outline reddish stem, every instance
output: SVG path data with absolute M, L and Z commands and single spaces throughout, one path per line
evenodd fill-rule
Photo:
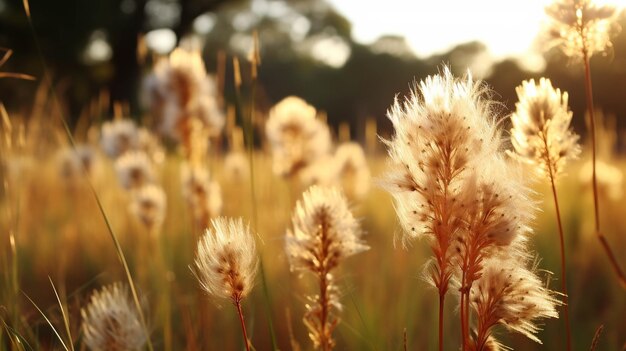
M 549 162 L 548 167 L 556 213 L 560 242 L 561 264 L 562 280 L 561 289 L 563 294 L 564 304 L 564 317 L 566 329 L 567 351 L 571 350 L 571 332 L 569 314 L 569 309 L 567 285 L 566 263 L 564 237 L 560 212 L 559 204 L 557 195 L 552 167 L 550 161 Z
M 595 126 L 594 110 L 592 84 L 590 71 L 589 54 L 585 45 L 583 48 L 583 58 L 585 70 L 585 86 L 586 96 L 590 121 L 590 131 L 592 142 L 592 182 L 594 203 L 595 223 L 595 232 L 608 258 L 622 288 L 626 290 L 626 276 L 620 266 L 613 252 L 606 239 L 600 230 L 599 206 L 596 171 L 596 149 Z
M 235 305 L 237 309 L 241 325 L 243 336 L 247 351 L 250 351 L 250 343 L 247 336 L 247 333 L 245 324 L 241 305 L 241 299 L 242 298 L 239 297 L 235 298 Z
M 444 327 L 443 320 L 444 305 L 445 299 L 445 293 L 440 293 L 439 296 L 439 325 L 438 329 L 439 333 L 439 351 L 443 351 L 443 325 Z

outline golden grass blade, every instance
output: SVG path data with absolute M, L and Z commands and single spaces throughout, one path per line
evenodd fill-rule
M 61 343 L 63 347 L 66 351 L 70 351 L 66 345 L 58 332 L 47 316 L 45 314 L 38 306 L 26 293 L 22 291 L 24 295 L 33 305 L 43 317 L 49 325 Z
M 60 298 L 56 288 L 52 280 L 49 275 L 49 280 L 60 308 L 61 310 L 62 315 L 68 339 L 68 342 L 72 351 L 74 351 L 74 345 L 73 345 L 68 314 L 66 311 L 65 306 L 62 302 Z
M 27 346 L 29 350 L 33 351 L 34 349 L 27 341 L 25 338 L 18 334 L 16 330 L 7 325 L 3 318 L 2 323 L 8 337 L 10 341 L 10 344 L 13 350 L 19 351 L 23 351 L 27 350 L 26 348 Z M 2 338 L 0 338 L 0 342 L 3 342 Z M 5 344 L 0 344 L 1 346 Z
M 87 171 L 83 164 L 82 168 L 83 174 L 96 201 L 99 210 L 103 217 L 108 231 L 115 246 L 116 252 L 125 272 L 137 311 L 140 317 L 141 323 L 147 338 L 147 344 L 150 351 L 154 350 L 150 337 L 142 307 L 137 293 L 133 279 L 124 254 L 118 239 L 113 230 L 100 199 L 91 180 L 88 175 Z M 44 71 L 44 80 L 49 83 L 48 88 L 59 111 L 59 116 L 71 146 L 75 151 L 76 147 L 75 142 L 68 124 L 64 117 L 60 108 L 56 94 L 51 84 L 51 78 L 49 80 L 47 66 L 41 48 L 40 44 L 37 38 L 35 28 L 30 13 L 28 4 L 28 0 L 24 0 L 24 6 L 28 19 L 30 27 Z

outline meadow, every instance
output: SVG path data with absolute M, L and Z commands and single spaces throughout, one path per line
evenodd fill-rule
M 2 118 L 2 190 L 0 200 L 0 350 L 129 350 L 310 350 L 458 350 L 566 350 L 567 333 L 563 317 L 565 302 L 569 313 L 572 350 L 626 350 L 626 286 L 615 273 L 626 265 L 624 173 L 626 161 L 615 149 L 621 137 L 615 127 L 615 118 L 593 109 L 595 117 L 572 115 L 560 91 L 552 90 L 541 107 L 566 108 L 556 112 L 547 108 L 537 120 L 523 119 L 523 103 L 514 112 L 482 105 L 492 97 L 470 78 L 454 78 L 444 64 L 436 78 L 414 77 L 423 83 L 411 105 L 388 105 L 395 132 L 380 137 L 375 121 L 368 121 L 365 134 L 351 138 L 348 125 L 328 126 L 324 113 L 293 96 L 264 111 L 255 106 L 259 41 L 256 37 L 249 59 L 234 60 L 235 105 L 226 107 L 217 81 L 207 73 L 201 53 L 181 48 L 155 61 L 144 83 L 146 112 L 133 114 L 125 103 L 112 102 L 105 91 L 70 126 L 65 107 L 52 85 L 44 78 L 28 113 L 0 111 Z M 404 185 L 397 171 L 429 174 L 423 167 L 439 167 L 441 144 L 412 169 L 408 165 L 414 153 L 403 154 L 404 123 L 413 113 L 440 122 L 445 133 L 454 134 L 453 118 L 425 113 L 429 108 L 451 117 L 460 109 L 486 125 L 484 135 L 445 139 L 451 143 L 477 138 L 475 161 L 457 169 L 463 182 L 497 183 L 500 172 L 481 179 L 495 162 L 520 173 L 505 179 L 502 188 L 519 187 L 522 201 L 504 206 L 521 239 L 486 239 L 485 252 L 476 262 L 481 268 L 465 293 L 473 299 L 486 269 L 480 265 L 494 257 L 519 255 L 510 270 L 527 267 L 540 284 L 535 288 L 546 296 L 544 318 L 515 329 L 516 318 L 498 317 L 489 333 L 503 345 L 483 344 L 464 321 L 480 323 L 481 311 L 463 310 L 465 267 L 453 271 L 441 327 L 437 306 L 439 295 L 429 275 L 442 218 L 419 217 L 434 232 L 410 238 L 416 226 L 402 213 L 404 197 L 390 185 Z M 306 272 L 314 240 L 308 242 L 306 228 L 327 228 L 307 212 L 316 202 L 311 185 L 339 189 L 355 219 L 336 219 L 340 230 L 321 251 L 336 250 L 317 267 L 322 273 Z M 545 133 L 560 133 L 542 154 L 529 154 L 539 163 L 517 162 L 532 142 L 518 135 L 535 131 L 515 123 L 544 123 L 554 112 L 557 127 L 536 129 Z M 582 24 L 599 31 L 592 37 L 583 37 L 584 64 L 609 41 L 594 24 L 607 16 L 595 7 L 583 8 L 591 13 Z M 557 215 L 548 174 L 555 178 L 565 241 L 567 296 L 561 293 L 562 271 Z M 228 241 L 214 218 L 242 218 L 249 229 L 240 228 L 247 243 Z M 303 317 L 314 313 L 319 302 L 327 324 L 326 306 L 338 320 L 327 329 L 303 321 Z M 570 119 L 589 118 L 595 129 L 580 142 L 569 130 Z M 96 292 L 117 282 L 126 301 L 99 299 Z M 203 258 L 198 242 L 225 239 L 224 252 L 210 252 Z M 611 262 L 598 238 L 598 220 L 616 262 Z M 431 206 L 425 183 L 409 185 Z M 328 301 L 318 295 L 318 279 L 329 290 Z M 420 126 L 406 131 L 409 147 L 414 132 L 425 138 Z M 335 215 L 349 216 L 342 205 L 330 203 Z M 494 138 L 494 150 L 484 151 L 483 139 Z M 471 232 L 472 221 L 461 225 L 451 220 L 452 225 Z M 573 57 L 581 47 L 562 43 Z M 474 191 L 483 195 L 482 207 L 490 192 L 478 186 Z M 250 260 L 250 275 L 236 260 Z M 331 341 L 314 337 L 316 332 L 332 334 Z M 230 260 L 228 278 L 218 265 Z M 552 145 L 568 147 L 553 154 Z M 531 94 L 519 89 L 520 100 Z M 506 226 L 485 231 L 504 232 Z M 447 204 L 447 183 L 443 203 Z

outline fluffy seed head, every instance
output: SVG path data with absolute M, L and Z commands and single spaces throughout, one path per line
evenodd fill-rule
M 235 219 L 220 217 L 211 221 L 212 228 L 208 228 L 198 243 L 195 263 L 197 277 L 203 290 L 214 297 L 230 299 L 234 302 L 238 302 L 248 294 L 253 286 L 258 264 L 258 258 L 256 252 L 255 239 L 248 226 L 246 226 L 241 218 Z
M 293 228 L 287 231 L 286 242 L 286 250 L 292 270 L 308 270 L 313 272 L 328 271 L 337 266 L 342 259 L 369 249 L 362 239 L 362 233 L 358 223 L 350 211 L 346 200 L 342 193 L 336 188 L 312 186 L 303 194 L 303 198 L 297 202 L 292 219 Z
M 148 156 L 144 152 L 136 151 L 128 151 L 116 160 L 115 164 L 115 168 L 119 181 L 123 188 L 128 190 L 133 189 L 138 189 L 144 185 L 151 183 L 154 179 L 154 172 L 152 164 Z
M 537 85 L 534 80 L 525 81 L 515 89 L 519 100 L 516 104 L 516 110 L 511 117 L 512 124 L 511 139 L 517 157 L 527 163 L 536 165 L 541 172 L 548 176 L 551 171 L 554 176 L 562 173 L 568 160 L 577 158 L 580 153 L 578 142 L 579 137 L 570 128 L 572 113 L 568 107 L 568 94 L 552 87 L 549 79 L 541 78 Z
M 582 58 L 585 50 L 589 58 L 596 52 L 603 52 L 612 46 L 611 39 L 612 34 L 619 31 L 619 26 L 614 22 L 617 12 L 614 7 L 606 5 L 602 6 L 594 4 L 592 0 L 556 0 L 545 9 L 551 20 L 548 30 L 548 44 L 552 47 L 560 47 L 567 56 L 574 58 Z
M 144 84 L 144 99 L 160 124 L 160 131 L 174 139 L 184 138 L 185 126 L 190 119 L 198 119 L 211 136 L 220 134 L 225 122 L 224 116 L 219 107 L 217 100 L 217 92 L 215 80 L 207 74 L 200 52 L 196 51 L 188 51 L 177 47 L 170 55 L 168 59 L 161 60 L 156 64 L 153 72 L 146 80 Z
M 397 99 L 387 114 L 395 129 L 395 135 L 387 144 L 389 151 L 391 171 L 387 173 L 383 185 L 394 197 L 397 213 L 405 232 L 405 238 L 413 238 L 423 236 L 435 236 L 442 226 L 449 227 L 452 223 L 441 223 L 442 211 L 446 212 L 445 218 L 453 220 L 454 211 L 461 211 L 456 200 L 460 195 L 461 185 L 468 176 L 471 169 L 493 155 L 500 148 L 500 136 L 496 128 L 489 100 L 484 98 L 485 90 L 480 83 L 475 83 L 470 76 L 460 80 L 454 77 L 446 66 L 442 74 L 429 77 L 419 83 L 411 95 L 404 103 L 400 103 Z
M 476 171 L 465 181 L 457 201 L 462 212 L 457 215 L 461 223 L 461 228 L 455 232 L 456 236 L 454 244 L 457 254 L 462 257 L 468 256 L 476 258 L 466 275 L 470 282 L 478 277 L 482 268 L 481 259 L 502 254 L 511 257 L 523 258 L 527 255 L 525 245 L 520 245 L 532 230 L 529 222 L 534 218 L 535 204 L 530 197 L 531 190 L 527 187 L 522 179 L 522 173 L 519 164 L 506 159 L 502 153 L 494 156 L 490 161 L 483 164 L 481 169 Z
M 334 158 L 337 165 L 342 187 L 344 191 L 349 198 L 363 198 L 369 192 L 371 179 L 371 174 L 365 156 L 363 149 L 358 143 L 351 142 L 345 143 L 338 146 L 335 152 Z
M 146 342 L 147 337 L 142 327 L 134 305 L 129 295 L 127 287 L 119 283 L 104 287 L 93 294 L 88 305 L 81 310 L 82 322 L 85 343 L 90 350 L 99 351 L 103 350 L 118 351 L 141 350 Z
M 60 150 L 57 154 L 56 159 L 59 170 L 59 174 L 63 180 L 69 183 L 74 182 L 82 177 L 84 172 L 92 176 L 96 168 L 97 160 L 96 154 L 92 147 L 85 145 L 78 145 L 74 148 L 67 147 Z
M 475 282 L 470 293 L 471 303 L 477 314 L 479 334 L 489 335 L 489 330 L 497 324 L 502 324 L 507 328 L 522 334 L 536 342 L 541 343 L 535 334 L 541 329 L 536 323 L 538 319 L 549 318 L 559 318 L 555 307 L 561 303 L 555 298 L 555 293 L 545 287 L 534 271 L 525 268 L 525 263 L 517 260 L 505 259 L 491 259 L 485 261 L 482 277 Z
M 270 112 L 266 127 L 266 134 L 272 147 L 274 173 L 283 176 L 292 176 L 321 157 L 328 153 L 331 145 L 330 134 L 327 125 L 316 118 L 316 109 L 300 98 L 291 96 L 284 99 L 274 106 Z
M 131 212 L 138 220 L 150 230 L 154 229 L 158 230 L 161 226 L 165 218 L 166 210 L 166 195 L 161 187 L 154 185 L 144 185 L 137 192 L 133 194 L 133 198 L 130 206 Z
M 113 121 L 103 123 L 101 131 L 101 145 L 105 153 L 112 158 L 117 158 L 126 152 L 136 148 L 138 141 L 137 127 L 133 121 L 129 119 L 117 119 Z
M 230 151 L 224 159 L 224 173 L 229 181 L 240 182 L 248 178 L 250 174 L 249 165 L 249 161 L 248 157 L 244 152 L 238 151 Z
M 211 180 L 207 169 L 199 166 L 193 166 L 185 164 L 181 170 L 182 192 L 192 211 L 197 222 L 206 227 L 210 218 L 217 217 L 221 212 L 223 204 L 221 189 L 219 183 Z

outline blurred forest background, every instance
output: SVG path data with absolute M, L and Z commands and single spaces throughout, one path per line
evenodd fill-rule
M 139 116 L 142 109 L 139 89 L 143 73 L 149 70 L 150 54 L 144 55 L 146 48 L 152 53 L 165 53 L 182 41 L 201 47 L 209 70 L 215 72 L 220 51 L 226 54 L 224 95 L 227 102 L 234 99 L 231 56 L 246 57 L 252 44 L 252 30 L 258 30 L 261 46 L 260 82 L 256 105 L 263 111 L 287 95 L 299 95 L 327 114 L 330 125 L 348 121 L 354 139 L 363 139 L 366 118 L 377 118 L 380 134 L 388 134 L 390 126 L 384 115 L 395 95 L 407 93 L 412 79 L 419 80 L 437 71 L 447 61 L 458 75 L 468 68 L 480 66 L 488 50 L 480 41 L 457 45 L 448 52 L 421 59 L 414 55 L 404 39 L 399 36 L 384 36 L 368 46 L 353 41 L 350 22 L 324 0 L 263 0 L 241 1 L 215 0 L 31 0 L 30 5 L 35 33 L 31 30 L 21 0 L 0 0 L 0 46 L 14 50 L 14 56 L 0 69 L 43 77 L 43 59 L 53 79 L 69 120 L 75 121 L 83 108 L 103 90 L 110 92 L 112 101 L 129 101 L 132 115 Z M 565 58 L 557 49 L 545 53 L 546 63 L 544 72 L 528 72 L 513 58 L 497 62 L 478 73 L 496 92 L 495 98 L 503 103 L 502 115 L 508 114 L 516 100 L 515 87 L 524 79 L 549 76 L 556 86 L 570 93 L 570 105 L 576 116 L 582 116 L 585 107 L 582 66 Z M 592 59 L 596 106 L 618 117 L 626 111 L 626 34 L 623 30 L 614 40 L 614 48 L 604 56 L 597 56 Z M 0 83 L 0 98 L 10 111 L 25 113 L 34 97 L 36 82 L 5 80 Z M 578 133 L 585 134 L 582 118 L 573 118 Z M 617 117 L 617 127 L 620 131 L 626 128 L 624 121 Z M 619 22 L 622 28 L 626 27 L 626 17 L 623 13 Z M 437 33 L 422 33 L 429 37 Z M 617 145 L 624 152 L 626 146 Z

